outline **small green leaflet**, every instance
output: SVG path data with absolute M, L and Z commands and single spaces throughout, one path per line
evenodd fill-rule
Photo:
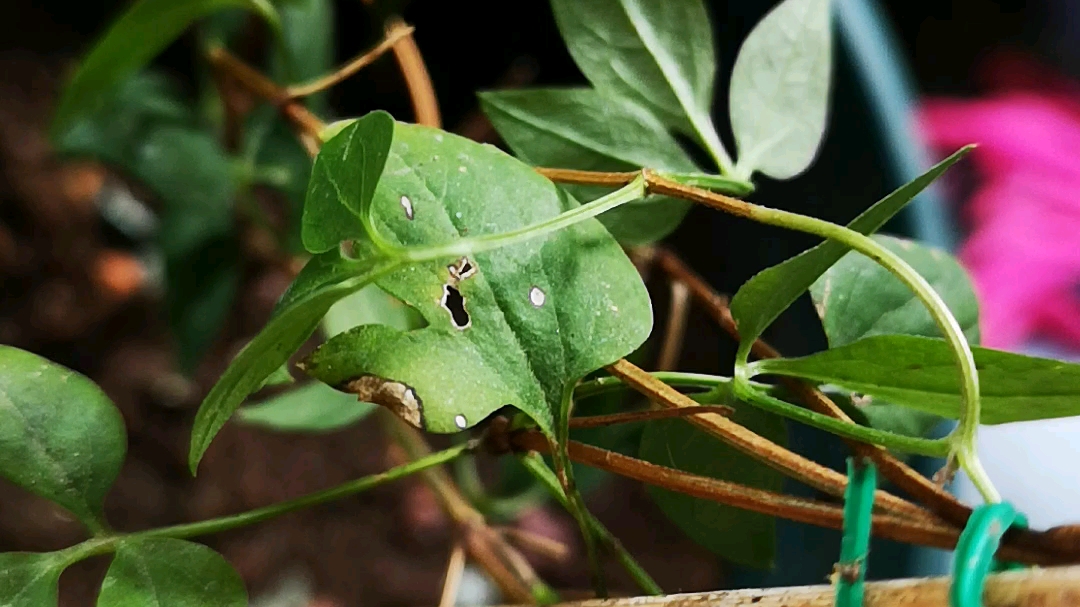
M 748 179 L 755 170 L 777 179 L 788 179 L 797 175 L 809 166 L 817 152 L 825 131 L 832 66 L 832 42 L 830 18 L 830 0 L 784 0 L 773 8 L 755 27 L 744 42 L 736 58 L 730 83 L 729 108 L 733 131 L 738 145 L 738 161 L 734 174 Z
M 697 168 L 664 125 L 648 112 L 619 98 L 604 95 L 593 89 L 581 88 L 494 91 L 480 94 L 481 107 L 518 158 L 532 165 L 596 171 L 633 171 L 644 167 L 677 172 L 695 172 Z M 630 246 L 644 244 L 661 239 L 675 229 L 690 207 L 690 202 L 664 197 L 652 197 L 647 200 L 630 203 L 598 218 L 620 242 Z M 601 187 L 563 186 L 579 200 L 592 199 L 604 191 Z
M 471 257 L 412 265 L 377 279 L 379 287 L 419 311 L 429 326 L 406 332 L 380 325 L 362 326 L 331 339 L 304 362 L 306 372 L 336 387 L 365 376 L 364 385 L 352 387 L 399 410 L 405 417 L 433 432 L 455 432 L 475 424 L 509 403 L 528 413 L 549 434 L 564 386 L 630 352 L 643 342 L 651 327 L 651 306 L 642 282 L 624 253 L 598 222 L 588 220 L 563 231 Z M 408 247 L 450 242 L 462 236 L 501 233 L 556 216 L 577 204 L 529 167 L 494 148 L 433 129 L 399 123 L 395 125 L 394 144 L 373 202 L 375 224 L 384 237 Z
M 839 347 L 872 335 L 897 334 L 939 337 L 940 331 L 923 304 L 902 282 L 878 264 L 861 254 L 849 252 L 812 285 L 810 290 L 816 310 L 821 318 L 830 347 Z M 899 256 L 925 278 L 940 295 L 963 329 L 970 344 L 978 344 L 978 304 L 969 278 L 958 262 L 945 252 L 903 239 L 878 235 L 873 239 Z M 912 436 L 925 436 L 942 421 L 938 416 L 889 403 L 871 396 L 844 393 L 837 395 L 849 403 L 856 416 L 873 427 Z
M 142 607 L 164 605 L 191 607 L 206 605 L 225 607 L 246 607 L 248 603 L 244 583 L 232 566 L 218 553 L 203 545 L 173 538 L 150 538 L 121 541 L 103 582 L 97 603 L 97 607 Z
M 923 304 L 906 285 L 884 268 L 867 257 L 856 252 L 849 252 L 819 278 L 810 288 L 815 307 L 822 321 L 830 347 L 842 346 L 872 335 L 898 334 L 940 337 L 941 333 Z M 924 246 L 910 240 L 875 234 L 874 240 L 899 256 L 928 281 L 943 299 L 962 328 L 970 343 L 978 343 L 978 303 L 968 275 L 955 259 L 942 250 Z
M 771 568 L 776 546 L 775 518 L 649 486 L 650 494 L 664 513 L 692 539 L 727 560 L 756 568 Z M 683 420 L 657 420 L 647 423 L 641 441 L 639 457 L 650 462 L 695 474 L 778 492 L 782 489 L 783 477 L 779 472 L 751 458 Z M 738 404 L 731 419 L 777 444 L 786 445 L 787 434 L 783 419 L 746 404 Z
M 881 398 L 891 403 L 957 420 L 960 411 L 959 378 L 950 349 L 943 340 L 908 335 L 879 335 L 865 338 L 850 344 L 801 358 L 760 360 L 749 366 L 753 374 L 768 374 L 798 377 L 826 384 L 833 384 L 854 392 Z M 1080 415 L 1080 365 L 977 347 L 973 347 L 974 358 L 979 372 L 982 396 L 981 423 L 996 424 Z
M 653 0 L 552 0 L 551 4 L 559 29 L 571 55 L 583 73 L 601 93 L 626 100 L 647 109 L 668 126 L 688 135 L 696 135 L 709 150 L 726 173 L 729 161 L 711 120 L 711 108 L 716 69 L 715 53 L 709 17 L 702 0 L 682 0 L 675 2 L 661 2 Z
M 102 510 L 105 496 L 118 474 L 125 456 L 127 443 L 123 421 L 119 412 L 107 396 L 89 379 L 39 356 L 13 347 L 0 345 L 0 476 L 29 491 L 63 506 L 83 522 L 91 531 L 98 532 L 104 528 Z
M 140 69 L 177 38 L 193 23 L 200 18 L 225 9 L 236 7 L 247 8 L 261 15 L 276 28 L 278 23 L 277 13 L 268 0 L 137 0 L 109 29 L 84 60 L 61 95 L 53 123 L 53 135 L 60 134 L 79 114 L 96 109 L 102 98 L 112 87 Z
M 58 583 L 60 575 L 68 564 L 60 553 L 41 553 L 12 552 L 0 554 L 0 604 L 4 607 L 55 607 L 58 603 Z
M 312 253 L 321 253 L 338 246 L 342 241 L 364 237 L 367 233 L 365 226 L 368 220 L 369 205 L 384 167 L 394 134 L 394 121 L 387 112 L 375 111 L 347 125 L 325 143 L 315 160 L 303 212 L 302 225 L 302 238 L 305 248 Z
M 774 320 L 850 249 L 834 241 L 827 241 L 782 263 L 762 271 L 745 283 L 732 299 L 731 308 L 741 336 L 741 351 L 748 353 L 749 347 Z M 956 152 L 913 181 L 903 186 L 876 203 L 848 224 L 849 228 L 863 234 L 872 234 L 903 208 L 908 202 L 972 149 L 969 145 Z

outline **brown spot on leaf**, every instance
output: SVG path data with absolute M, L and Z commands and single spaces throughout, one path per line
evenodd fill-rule
M 423 429 L 423 419 L 422 402 L 413 388 L 404 383 L 390 380 L 373 375 L 364 375 L 344 382 L 341 386 L 341 390 L 356 395 L 360 401 L 370 402 L 387 408 L 414 427 Z

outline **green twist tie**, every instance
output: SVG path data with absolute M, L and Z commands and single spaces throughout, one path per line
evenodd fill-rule
M 1009 528 L 1014 526 L 1026 528 L 1027 522 L 1023 514 L 1018 513 L 1010 503 L 1001 503 L 981 505 L 973 511 L 958 541 L 954 556 L 953 581 L 950 590 L 950 606 L 955 607 L 983 607 L 982 595 L 989 572 L 1019 568 L 1023 566 L 1013 563 L 999 563 L 994 557 L 1002 538 Z
M 876 468 L 870 460 L 847 458 L 848 482 L 845 492 L 843 531 L 840 560 L 833 569 L 836 574 L 836 607 L 862 607 L 863 603 L 866 567 L 871 534 L 873 505 L 877 484 Z

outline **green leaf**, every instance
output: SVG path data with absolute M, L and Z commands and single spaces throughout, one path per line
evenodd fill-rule
M 732 299 L 731 307 L 743 344 L 753 343 L 773 321 L 834 264 L 848 252 L 849 248 L 837 242 L 827 241 L 777 265 L 763 270 L 744 284 Z M 849 228 L 863 234 L 872 234 L 901 210 L 908 202 L 972 149 L 969 145 L 956 152 L 911 182 L 894 191 L 861 214 L 848 224 Z
M 167 292 L 166 296 L 170 325 L 177 340 L 181 367 L 191 370 L 224 324 L 237 292 L 239 277 L 240 254 L 232 234 L 236 185 L 229 160 L 218 142 L 206 133 L 187 126 L 166 125 L 152 130 L 140 144 L 128 169 L 134 177 L 156 194 L 160 202 L 161 221 L 157 241 L 165 256 Z
M 721 147 L 711 120 L 711 110 L 716 66 L 711 24 L 702 0 L 681 0 L 677 2 L 660 2 L 648 0 L 552 0 L 551 4 L 559 29 L 571 55 L 585 76 L 602 93 L 627 100 L 652 112 L 665 124 L 686 134 L 697 134 L 709 148 Z
M 755 27 L 744 42 L 737 56 L 730 83 L 729 109 L 732 126 L 738 146 L 738 161 L 736 174 L 748 178 L 756 169 L 775 179 L 786 179 L 796 176 L 809 166 L 817 152 L 825 130 L 832 65 L 832 43 L 829 0 L 785 0 L 773 8 Z
M 480 94 L 481 107 L 496 129 L 518 158 L 532 165 L 595 171 L 628 171 L 644 168 L 678 172 L 690 172 L 699 170 L 664 126 L 650 113 L 620 99 L 602 95 L 593 88 L 494 91 Z M 630 203 L 598 218 L 620 242 L 635 245 L 659 240 L 675 229 L 692 203 L 667 197 L 653 197 L 649 200 Z M 593 199 L 596 188 L 571 187 L 566 189 L 579 200 Z
M 421 328 L 424 324 L 423 319 L 416 310 L 404 304 L 378 287 L 372 284 L 336 303 L 328 312 L 323 321 L 323 326 L 328 337 L 337 335 L 357 326 L 369 324 L 384 324 L 402 330 Z
M 248 603 L 246 589 L 240 576 L 222 556 L 208 547 L 191 542 L 169 538 L 153 538 L 121 541 L 103 582 L 97 603 L 98 607 L 157 607 L 162 605 L 189 607 L 212 605 L 223 607 L 246 607 Z
M 833 386 L 823 386 L 820 388 L 856 422 L 873 428 L 911 437 L 928 437 L 943 421 L 943 417 L 891 403 L 869 395 L 861 394 Z M 897 457 L 904 457 L 903 453 L 897 453 Z
M 200 18 L 231 7 L 244 7 L 259 13 L 273 25 L 277 26 L 277 14 L 267 0 L 137 0 L 109 29 L 83 61 L 62 93 L 53 122 L 53 134 L 59 134 L 80 114 L 95 110 L 112 87 L 137 71 L 175 40 L 194 22 Z
M 399 267 L 396 261 L 358 261 L 343 257 L 340 251 L 336 249 L 312 258 L 282 296 L 269 322 L 235 358 L 201 404 L 193 426 L 189 457 L 189 465 L 193 473 L 213 438 L 249 394 L 259 389 L 315 331 L 323 317 L 334 303 L 366 286 L 379 275 Z
M 67 563 L 59 553 L 37 553 L 14 552 L 0 554 L 0 605 L 7 607 L 55 607 L 58 603 L 58 586 L 59 578 Z
M 39 356 L 13 347 L 0 345 L 0 476 L 29 491 L 65 507 L 95 532 L 104 528 L 102 509 L 105 496 L 117 476 L 125 456 L 126 438 L 122 417 L 109 398 L 89 379 Z
M 649 113 L 618 98 L 610 97 L 588 88 L 507 90 L 479 93 L 481 107 L 499 133 L 519 158 L 535 166 L 552 166 L 599 171 L 626 171 L 645 167 L 668 171 L 697 171 L 696 167 L 664 125 Z
M 810 288 L 816 311 L 821 319 L 830 347 L 842 346 L 872 335 L 897 334 L 941 337 L 940 331 L 924 305 L 907 286 L 876 262 L 856 252 L 849 252 L 819 278 Z M 968 275 L 956 260 L 946 252 L 905 239 L 876 235 L 874 240 L 900 257 L 926 279 L 947 305 L 971 343 L 978 343 L 978 303 Z
M 244 158 L 252 173 L 251 184 L 257 184 L 282 192 L 289 204 L 288 231 L 284 246 L 291 254 L 300 254 L 306 251 L 301 240 L 301 219 L 312 167 L 312 160 L 292 130 L 276 109 L 267 104 L 254 110 L 245 125 Z
M 477 423 L 508 403 L 519 407 L 550 433 L 565 385 L 629 353 L 644 341 L 651 327 L 651 308 L 643 283 L 622 250 L 598 222 L 588 220 L 560 232 L 472 256 L 466 262 L 453 260 L 416 264 L 377 279 L 378 286 L 420 312 L 429 326 L 406 332 L 380 325 L 362 326 L 331 339 L 303 362 L 307 373 L 335 387 L 366 374 L 378 378 L 367 384 L 413 421 L 433 432 L 455 432 Z M 380 233 L 404 246 L 420 246 L 447 243 L 462 237 L 507 232 L 556 216 L 578 204 L 524 164 L 494 148 L 430 128 L 398 123 L 395 127 L 394 144 L 372 205 Z
M 243 423 L 288 432 L 324 432 L 336 430 L 360 421 L 373 410 L 374 404 L 358 401 L 356 396 L 338 391 L 320 382 L 314 382 L 273 397 L 254 405 L 243 407 L 237 412 L 237 419 Z
M 242 258 L 235 238 L 219 238 L 180 258 L 166 260 L 167 305 L 171 330 L 177 341 L 178 361 L 182 369 L 190 373 L 225 325 L 238 291 Z
M 266 378 L 261 387 L 265 387 L 280 386 L 295 383 L 295 380 L 289 370 L 288 365 L 286 362 Z
M 81 113 L 53 137 L 58 152 L 68 155 L 90 156 L 126 169 L 132 165 L 140 143 L 151 129 L 170 123 L 179 124 L 190 123 L 193 117 L 172 82 L 162 74 L 146 70 L 126 78 L 102 93 L 101 100 L 95 110 Z
M 818 314 L 821 318 L 830 347 L 839 347 L 871 335 L 898 334 L 940 337 L 940 331 L 922 302 L 898 279 L 878 264 L 861 254 L 849 252 L 812 285 L 810 291 Z M 873 238 L 913 267 L 940 295 L 959 323 L 971 344 L 978 344 L 978 305 L 972 285 L 965 271 L 956 260 L 945 252 L 904 239 L 878 235 Z M 868 396 L 844 392 L 843 398 L 851 403 L 859 418 L 872 427 L 912 436 L 925 436 L 940 424 L 942 418 Z
M 324 144 L 314 163 L 302 219 L 302 238 L 305 248 L 314 253 L 321 253 L 338 246 L 342 241 L 363 237 L 371 200 L 384 167 L 394 135 L 394 121 L 387 112 L 375 111 L 351 123 Z
M 850 344 L 801 358 L 760 360 L 750 365 L 753 373 L 791 376 L 837 385 L 860 394 L 867 394 L 901 405 L 956 420 L 961 410 L 959 378 L 951 351 L 945 341 L 924 337 L 901 335 L 880 335 L 865 338 Z M 1080 365 L 976 347 L 972 347 L 974 358 L 979 372 L 982 408 L 980 422 L 986 424 L 996 424 L 1080 415 Z
M 331 0 L 290 0 L 278 3 L 277 7 L 282 25 L 280 43 L 273 57 L 271 72 L 275 80 L 294 83 L 312 80 L 332 71 L 335 47 L 335 9 Z M 319 115 L 327 112 L 326 95 L 321 93 L 305 99 L 306 104 Z
M 775 518 L 649 486 L 649 492 L 662 511 L 693 540 L 727 560 L 756 568 L 770 568 L 773 563 L 776 541 Z M 754 460 L 683 420 L 656 420 L 648 423 L 642 436 L 639 457 L 650 462 L 695 474 L 778 492 L 782 490 L 783 476 L 778 472 Z M 732 417 L 735 422 L 780 445 L 786 445 L 786 428 L 783 419 L 748 405 L 738 404 Z
M 161 201 L 161 225 L 159 229 L 159 243 L 167 257 L 176 258 L 191 253 L 214 238 L 230 234 L 233 223 L 233 201 L 237 189 L 230 168 L 230 161 L 219 144 L 208 134 L 187 126 L 168 125 L 153 129 L 141 143 L 129 169 L 135 178 L 153 191 Z

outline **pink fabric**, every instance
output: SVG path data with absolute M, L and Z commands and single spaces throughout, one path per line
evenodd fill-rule
M 981 327 L 984 345 L 1005 349 L 1017 349 L 1035 335 L 1080 348 L 1080 86 L 1020 56 L 999 55 L 991 60 L 978 78 L 993 88 L 985 97 L 971 100 L 932 98 L 924 101 L 919 114 L 921 126 L 930 145 L 946 153 L 971 142 L 980 145 L 970 156 L 979 178 L 978 187 L 962 212 L 971 230 L 960 251 L 960 260 L 972 275 L 981 306 Z

